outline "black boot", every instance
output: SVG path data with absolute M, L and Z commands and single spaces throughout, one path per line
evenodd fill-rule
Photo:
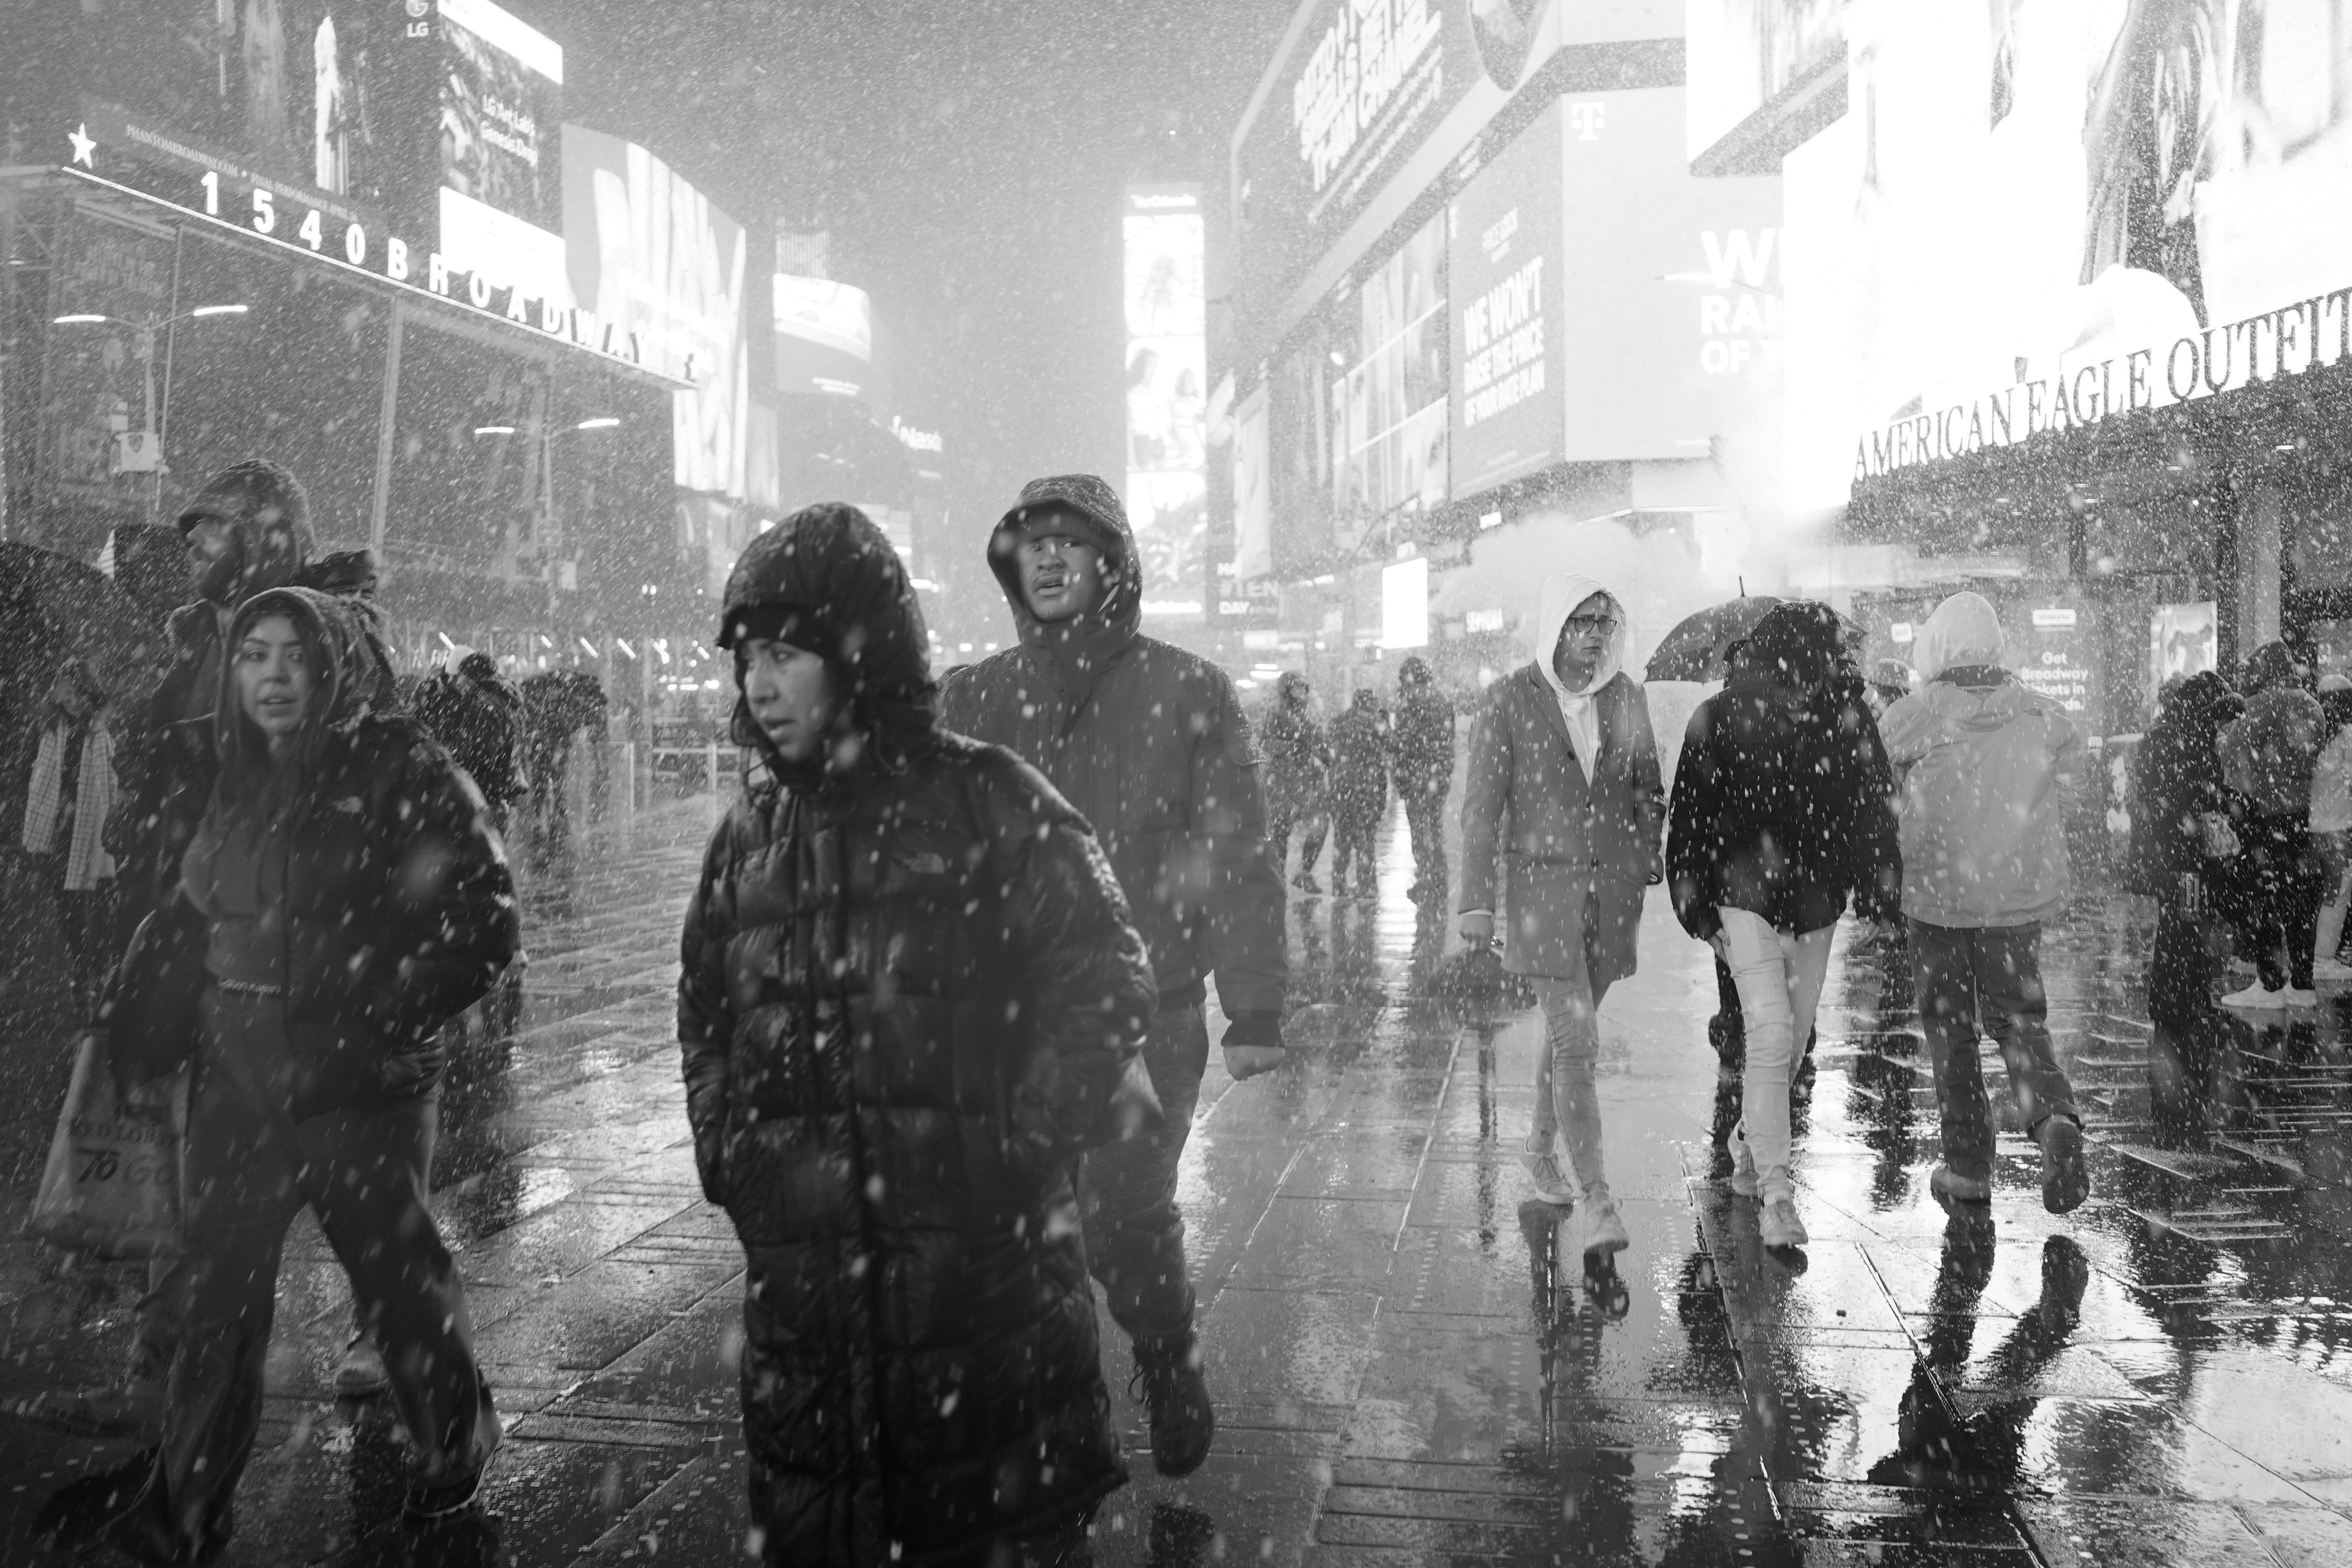
M 1195 1471 L 1207 1457 L 1214 1432 L 1214 1414 L 1202 1368 L 1202 1358 L 1195 1336 L 1190 1331 L 1162 1338 L 1137 1338 L 1133 1344 L 1137 1377 L 1150 1416 L 1151 1445 L 1156 1469 L 1164 1476 L 1180 1479 Z

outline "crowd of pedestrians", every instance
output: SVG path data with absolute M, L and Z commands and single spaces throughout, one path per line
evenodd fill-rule
M 1804 1247 L 1790 1107 L 1838 921 L 1849 912 L 1907 951 L 1942 1116 L 1935 1196 L 1965 1206 L 1991 1198 L 1994 1136 L 1977 1042 L 1994 1039 L 2053 1213 L 2087 1198 L 2080 1112 L 2047 1028 L 2039 939 L 2071 891 L 2064 815 L 2088 776 L 2086 743 L 2062 706 L 2020 681 L 1993 605 L 1958 593 L 1921 625 L 1908 667 L 1859 667 L 1853 626 L 1824 604 L 1777 605 L 1723 651 L 1725 683 L 1691 715 L 1669 797 L 1622 592 L 1574 573 L 1543 584 L 1530 659 L 1478 696 L 1462 763 L 1460 867 L 1448 868 L 1443 813 L 1457 765 L 1455 708 L 1420 658 L 1322 725 L 1305 679 L 1285 675 L 1255 727 L 1215 664 L 1142 634 L 1143 562 L 1117 492 L 1092 475 L 1030 482 L 985 547 L 1018 635 L 1009 649 L 935 680 L 916 592 L 887 537 L 855 507 L 810 506 L 755 539 L 727 582 L 715 643 L 733 658 L 731 737 L 752 763 L 708 846 L 682 936 L 677 1024 L 696 1170 L 746 1251 L 742 1407 L 757 1551 L 770 1563 L 1060 1563 L 1127 1475 L 1110 1411 L 1093 1289 L 1128 1341 L 1158 1470 L 1190 1475 L 1215 1442 L 1177 1176 L 1208 1064 L 1210 985 L 1227 1025 L 1218 1047 L 1237 1081 L 1286 1064 L 1286 885 L 1308 897 L 1328 836 L 1332 898 L 1375 894 L 1374 838 L 1395 793 L 1410 830 L 1415 903 L 1451 910 L 1461 939 L 1529 984 L 1543 1024 L 1536 1107 L 1519 1156 L 1598 1268 L 1634 1243 L 1607 1178 L 1598 1010 L 1631 973 L 1653 886 L 1724 976 L 1715 1037 L 1741 1088 L 1724 1163 L 1767 1248 Z M 447 1026 L 513 977 L 520 929 L 502 836 L 551 773 L 591 702 L 577 681 L 512 685 L 469 650 L 404 693 L 377 633 L 365 559 L 311 562 L 306 500 L 293 475 L 257 460 L 217 476 L 182 514 L 192 601 L 171 618 L 174 663 L 139 715 L 112 726 L 84 671 L 58 673 L 35 752 L 24 845 L 54 870 L 74 915 L 108 1067 L 125 1098 L 154 1105 L 184 1081 L 183 1247 L 155 1266 L 125 1384 L 55 1402 L 43 1417 L 81 1431 L 143 1430 L 149 1447 L 52 1497 L 38 1527 L 56 1542 L 176 1563 L 221 1551 L 257 1427 L 278 1268 L 289 1222 L 309 1205 L 350 1278 L 357 1312 L 340 1387 L 390 1390 L 413 1447 L 407 1513 L 425 1522 L 470 1507 L 502 1435 L 457 1274 L 425 1204 Z M 2278 645 L 2249 660 L 2243 698 L 2210 672 L 2169 689 L 2135 770 L 2133 877 L 2158 907 L 2150 1002 L 2160 1026 L 2213 1007 L 2226 919 L 2256 978 L 2221 1005 L 2294 1007 L 2338 977 L 2352 784 L 2347 700 Z

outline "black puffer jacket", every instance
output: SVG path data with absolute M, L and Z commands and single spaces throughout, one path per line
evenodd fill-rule
M 1392 773 L 1398 795 L 1407 800 L 1442 799 L 1450 788 L 1456 753 L 1456 721 L 1454 704 L 1438 689 L 1426 662 L 1417 656 L 1405 658 L 1399 668 L 1398 697 L 1391 743 Z
M 287 850 L 282 901 L 289 1027 L 296 1064 L 290 1114 L 297 1119 L 430 1091 L 446 1064 L 436 1037 L 442 1026 L 486 993 L 516 952 L 520 924 L 507 864 L 485 824 L 483 798 L 439 745 L 408 718 L 374 712 L 371 695 L 378 665 L 358 614 L 346 601 L 310 590 L 279 588 L 253 597 L 237 613 L 230 637 L 268 614 L 290 616 L 322 654 L 313 720 L 303 731 L 300 782 L 269 831 Z M 171 900 L 148 919 L 119 975 L 109 1019 L 139 1011 L 112 1005 L 142 986 L 172 990 L 171 978 L 202 971 L 207 924 L 181 890 Z M 194 1046 L 194 1017 L 179 1034 L 152 1029 L 114 1035 L 118 1070 L 133 1082 L 173 1069 Z M 239 752 L 259 742 L 224 689 L 214 731 L 231 775 L 194 835 L 202 841 L 230 812 Z
M 1333 721 L 1329 728 L 1329 747 L 1332 758 L 1330 795 L 1332 815 L 1339 824 L 1361 825 L 1378 820 L 1386 808 L 1389 739 L 1375 693 L 1368 690 L 1357 692 L 1351 707 Z
M 767 1561 L 782 1563 L 916 1563 L 1029 1528 L 1106 1494 L 1126 1479 L 1099 1371 L 1095 1318 L 1069 1172 L 1076 1154 L 1097 1136 L 1156 1003 L 1151 975 L 1115 879 L 1084 824 L 1040 775 L 1008 752 L 934 727 L 922 626 L 911 588 L 884 535 L 853 508 L 826 506 L 798 512 L 750 546 L 728 584 L 726 643 L 770 636 L 825 655 L 855 739 L 827 764 L 790 764 L 764 744 L 739 700 L 737 737 L 762 746 L 774 778 L 738 801 L 713 837 L 682 939 L 679 1030 L 698 1166 L 707 1194 L 728 1209 L 748 1256 L 744 1430 Z
M 2219 744 L 2220 731 L 2243 711 L 2244 702 L 2219 673 L 2205 670 L 2188 678 L 2165 703 L 2132 763 L 2131 866 L 2133 884 L 2139 891 L 2162 897 L 2178 897 L 2181 876 L 2210 874 L 2215 864 L 2207 853 L 2206 817 L 2227 815 L 2231 802 L 2225 786 Z
M 1836 622 L 1824 606 L 1795 603 L 1773 608 L 1734 658 L 1727 689 L 1701 704 L 1688 724 L 1670 803 L 1667 874 L 1678 919 L 1689 934 L 1705 942 L 1720 929 L 1720 908 L 1739 908 L 1762 916 L 1778 928 L 1803 931 L 1833 924 L 1853 897 L 1856 914 L 1870 920 L 1892 919 L 1900 911 L 1902 876 L 1892 772 L 1874 721 L 1840 663 Z

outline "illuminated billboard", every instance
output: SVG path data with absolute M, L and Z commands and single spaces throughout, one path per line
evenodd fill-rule
M 778 273 L 772 276 L 772 308 L 778 391 L 861 396 L 872 376 L 873 325 L 870 300 L 865 290 L 830 279 Z
M 1448 474 L 1447 253 L 1442 214 L 1425 224 L 1355 286 L 1352 300 L 1340 308 L 1352 342 L 1351 362 L 1333 387 L 1330 418 L 1336 543 L 1352 549 L 1374 520 L 1402 508 L 1431 508 L 1445 500 Z
M 1129 186 L 1123 224 L 1126 360 L 1127 507 L 1143 562 L 1148 613 L 1198 614 L 1205 594 L 1206 459 L 1205 232 L 1198 185 Z
M 563 237 L 568 254 L 570 291 L 583 310 L 635 337 L 646 358 L 695 382 L 695 390 L 673 397 L 675 482 L 686 489 L 740 498 L 746 496 L 750 416 L 747 240 L 743 228 L 647 149 L 578 125 L 563 126 Z
M 439 112 L 441 191 L 438 197 L 441 252 L 453 268 L 487 277 L 496 286 L 519 288 L 529 297 L 566 302 L 562 175 L 558 155 L 562 57 L 560 47 L 488 0 L 437 0 L 443 53 Z
M 1453 495 L 1465 498 L 1557 462 L 1562 450 L 1564 377 L 1560 367 L 1562 200 L 1560 110 L 1555 104 L 1492 160 L 1463 190 L 1451 208 L 1451 267 L 1457 291 L 1449 313 L 1454 360 L 1460 368 L 1460 389 L 1453 405 Z
M 1688 157 L 1703 165 L 1707 154 L 1751 116 L 1820 75 L 1842 69 L 1845 58 L 1843 20 L 1848 0 L 1689 0 L 1686 16 L 1686 134 Z
M 2134 409 L 2226 391 L 2256 374 L 2299 371 L 2339 330 L 2337 310 L 2311 304 L 2352 283 L 2352 33 L 2324 0 L 2151 0 L 2087 8 L 2063 0 L 2013 0 L 1990 8 L 1938 5 L 1857 7 L 1848 17 L 1849 115 L 1788 159 L 1790 202 L 1805 219 L 1790 260 L 1791 372 L 1810 391 L 1790 407 L 1790 465 L 1808 500 L 1833 505 L 1858 478 Z

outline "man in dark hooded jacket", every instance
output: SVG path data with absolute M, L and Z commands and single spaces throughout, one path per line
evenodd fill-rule
M 1375 834 L 1386 811 L 1390 737 L 1376 691 L 1358 689 L 1349 709 L 1333 721 L 1328 730 L 1332 760 L 1330 794 L 1333 833 L 1332 894 L 1335 899 L 1346 896 L 1347 871 L 1351 862 L 1355 865 L 1357 894 L 1370 898 L 1376 889 Z
M 1416 877 L 1408 897 L 1444 901 L 1448 893 L 1448 876 L 1443 829 L 1444 810 L 1456 756 L 1455 715 L 1453 704 L 1437 688 L 1427 663 L 1416 655 L 1404 659 L 1399 668 L 1397 706 L 1391 740 L 1391 773 L 1397 792 L 1405 808 Z
M 948 732 L 935 721 L 925 633 L 911 584 L 884 533 L 854 507 L 827 503 L 799 510 L 748 546 L 727 582 L 719 645 L 735 657 L 734 738 L 767 765 L 714 832 L 683 932 L 677 1022 L 698 1168 L 706 1195 L 727 1210 L 748 1256 L 742 1390 L 753 1516 L 764 1561 L 778 1564 L 982 1563 L 1003 1547 L 1059 1562 L 1100 1499 L 1126 1480 L 1104 1382 L 1071 1171 L 1085 1148 L 1117 1131 L 1123 1085 L 1142 1102 L 1136 1051 L 1158 999 L 1144 950 L 1109 865 L 1083 821 L 1041 775 L 1009 752 Z
M 1118 497 L 1099 477 L 1080 475 L 1033 479 L 994 530 L 987 552 L 1019 626 L 1020 644 L 975 665 L 943 692 L 941 721 L 950 729 L 1013 749 L 1046 774 L 1099 835 L 1143 935 L 1158 984 L 1158 1011 L 1144 1052 L 1166 1119 L 1162 1131 L 1094 1153 L 1080 1174 L 1089 1265 L 1105 1286 L 1112 1316 L 1130 1336 L 1150 1416 L 1155 1463 L 1164 1475 L 1187 1475 L 1206 1458 L 1214 1425 L 1196 1340 L 1175 1177 L 1206 1065 L 1203 977 L 1213 971 L 1230 1026 L 1222 1046 L 1237 1079 L 1279 1064 L 1286 972 L 1282 883 L 1264 848 L 1262 796 L 1251 732 L 1229 678 L 1204 658 L 1139 634 L 1143 586 L 1138 550 Z

